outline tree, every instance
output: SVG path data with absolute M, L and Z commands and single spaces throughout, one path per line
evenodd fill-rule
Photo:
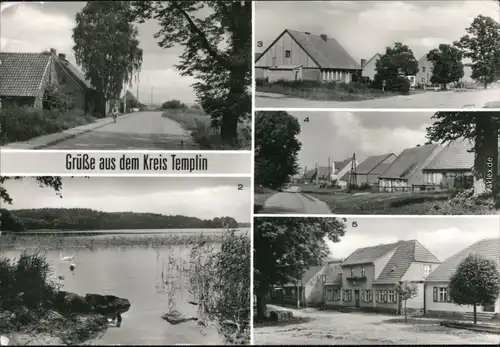
M 479 15 L 473 21 L 470 26 L 466 30 L 468 33 L 453 44 L 464 52 L 464 56 L 472 60 L 471 66 L 472 70 L 472 78 L 482 83 L 486 89 L 488 85 L 500 79 L 500 24 L 490 17 Z
M 459 265 L 457 269 L 450 279 L 449 287 L 451 300 L 458 305 L 472 305 L 474 314 L 474 324 L 477 324 L 477 305 L 485 305 L 494 304 L 500 293 L 500 275 L 498 271 L 496 262 L 477 254 L 469 254 Z
M 405 92 L 405 88 L 409 88 L 409 83 L 406 76 L 414 76 L 418 71 L 418 62 L 414 56 L 413 51 L 406 45 L 400 42 L 396 42 L 393 47 L 387 47 L 386 52 L 376 63 L 376 73 L 374 77 L 374 87 L 379 89 L 392 90 Z
M 193 76 L 199 81 L 193 84 L 200 105 L 212 118 L 214 124 L 220 124 L 221 136 L 226 143 L 233 143 L 237 138 L 238 121 L 248 119 L 251 112 L 251 96 L 250 92 L 252 59 L 252 5 L 250 1 L 133 1 L 134 14 L 139 21 L 152 18 L 159 19 L 161 28 L 155 37 L 160 38 L 159 47 L 169 48 L 179 43 L 186 48 L 180 58 L 180 62 L 176 67 L 183 76 Z
M 262 112 L 260 111 L 255 113 L 255 183 L 259 184 L 272 188 L 278 188 L 289 181 L 290 177 L 298 173 L 298 153 L 301 148 L 301 142 L 295 137 L 300 133 L 301 129 L 299 122 L 295 117 L 284 111 L 280 111 Z
M 257 299 L 257 317 L 261 319 L 265 317 L 266 305 L 266 296 L 273 285 L 289 283 L 290 278 L 301 278 L 305 272 L 310 266 L 319 265 L 329 253 L 325 240 L 327 239 L 333 242 L 339 242 L 341 237 L 345 235 L 345 225 L 341 220 L 334 218 L 322 218 L 306 217 L 302 218 L 292 217 L 283 217 L 275 218 L 264 217 L 254 219 L 254 293 Z
M 418 295 L 418 290 L 417 286 L 413 283 L 405 281 L 397 284 L 395 290 L 399 298 L 400 302 L 404 302 L 404 306 L 405 322 L 407 322 L 407 300 L 414 298 Z
M 130 12 L 130 1 L 89 1 L 86 5 L 76 16 L 76 26 L 73 30 L 74 47 L 76 62 L 80 65 L 85 76 L 97 90 L 97 103 L 101 109 L 100 113 L 105 117 L 106 111 L 106 100 L 118 98 L 124 85 L 130 82 L 137 76 L 142 64 L 143 51 L 139 47 L 139 42 L 137 38 L 138 30 L 132 23 L 133 19 Z
M 8 231 L 17 232 L 24 231 L 25 229 L 23 224 L 21 220 L 15 216 L 8 210 L 4 209 L 0 209 L 0 233 L 1 235 L 1 231 Z
M 438 49 L 432 49 L 427 55 L 428 60 L 433 63 L 433 69 L 431 78 L 431 82 L 435 84 L 442 84 L 442 89 L 446 89 L 446 84 L 459 81 L 464 75 L 464 66 L 462 62 L 463 54 L 458 48 L 445 44 L 440 44 Z
M 475 154 L 473 174 L 474 172 L 474 191 L 475 195 L 483 194 L 488 192 L 492 193 L 499 204 L 500 200 L 498 196 L 499 191 L 498 176 L 498 139 L 500 123 L 500 114 L 497 112 L 491 112 L 479 111 L 477 112 L 438 112 L 432 117 L 435 121 L 434 124 L 427 128 L 427 137 L 430 141 L 443 143 L 459 139 L 463 139 L 471 141 L 471 145 Z
M 188 107 L 187 105 L 178 100 L 170 100 L 164 102 L 161 107 L 163 109 L 175 109 L 179 110 L 183 109 L 187 109 Z
M 62 187 L 62 177 L 58 176 L 39 176 L 34 178 L 40 187 L 48 187 L 53 188 L 58 196 L 62 197 L 61 193 Z M 14 176 L 8 177 L 4 176 L 0 176 L 0 200 L 8 204 L 12 204 L 13 201 L 6 189 L 3 185 L 7 180 L 21 180 L 26 177 Z

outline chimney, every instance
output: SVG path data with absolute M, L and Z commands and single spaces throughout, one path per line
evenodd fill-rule
M 310 35 L 310 32 L 305 32 L 305 34 Z
M 320 37 L 326 42 L 328 38 L 326 34 L 321 34 Z
M 64 61 L 66 61 L 66 54 L 60 53 L 58 55 L 59 59 L 60 59 Z
M 50 52 L 55 55 L 56 53 L 57 55 L 57 52 L 55 48 L 50 48 Z
M 361 67 L 363 68 L 366 64 L 367 60 L 366 62 L 366 59 L 361 59 Z

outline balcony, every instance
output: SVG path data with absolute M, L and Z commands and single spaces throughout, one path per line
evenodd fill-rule
M 351 277 L 347 277 L 346 280 L 350 282 L 362 282 L 366 281 L 366 276 L 353 276 Z

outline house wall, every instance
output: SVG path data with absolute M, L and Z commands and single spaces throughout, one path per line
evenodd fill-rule
M 266 69 L 264 68 L 259 67 L 255 67 L 254 69 L 255 73 L 255 78 L 258 79 L 264 79 L 265 77 L 265 73 Z
M 334 82 L 332 81 L 340 82 L 349 83 L 352 81 L 354 73 L 358 72 L 354 70 L 348 70 L 326 69 L 322 69 L 321 72 L 321 81 L 324 82 Z
M 426 56 L 424 56 L 418 63 L 418 71 L 416 75 L 416 81 L 417 85 L 428 85 L 432 84 L 430 80 L 432 76 L 433 63 L 432 65 L 432 63 L 428 61 Z
M 362 73 L 362 77 L 366 77 L 373 81 L 376 73 L 376 63 L 380 58 L 381 57 L 377 55 L 377 56 L 367 63 L 363 68 Z
M 301 80 L 302 78 L 302 74 L 301 69 L 279 69 L 281 70 L 273 69 L 268 69 L 265 73 L 265 75 L 270 83 L 273 82 L 280 80 L 292 81 L 297 80 Z
M 454 183 L 455 177 L 462 175 L 467 176 L 473 176 L 472 170 L 458 170 L 456 171 L 445 171 L 441 172 L 433 171 L 423 171 L 424 177 L 424 184 L 429 185 L 434 185 L 441 186 L 447 189 L 451 189 L 454 187 Z
M 303 65 L 304 68 L 319 68 L 318 66 L 287 32 L 285 32 L 255 63 L 255 67 L 269 67 L 279 65 Z M 285 51 L 290 50 L 290 58 L 285 58 Z
M 33 107 L 33 106 L 35 102 L 35 97 L 18 97 L 5 96 L 1 97 L 1 107 L 4 108 L 17 105 L 17 106 L 22 107 L 26 106 L 27 107 Z
M 52 69 L 56 70 L 56 73 L 59 85 L 64 85 L 64 92 L 71 94 L 73 102 L 74 108 L 81 110 L 85 110 L 86 97 L 85 93 L 86 93 L 85 89 L 81 87 L 72 75 L 71 75 L 58 64 L 60 63 L 55 63 L 53 57 Z
M 424 174 L 422 170 L 424 168 L 443 150 L 443 147 L 439 146 L 425 159 L 425 160 L 408 178 L 408 182 L 409 186 L 416 185 L 423 185 L 424 183 Z
M 399 308 L 398 300 L 399 300 L 395 291 L 395 284 L 375 284 L 373 288 L 373 297 L 374 305 L 379 312 L 382 312 L 396 314 L 398 313 L 398 306 Z M 387 291 L 387 298 L 389 297 L 388 292 L 390 290 L 394 290 L 395 300 L 397 302 L 384 302 L 378 301 L 378 290 Z
M 379 178 L 379 191 L 382 192 L 386 192 L 403 191 L 403 188 L 407 188 L 408 187 L 408 183 L 406 180 L 398 179 L 383 178 Z
M 439 264 L 433 263 L 416 262 L 412 262 L 406 272 L 401 279 L 401 281 L 424 281 L 431 272 L 436 269 Z M 430 271 L 426 274 L 426 270 L 425 269 L 426 267 L 430 267 Z
M 302 72 L 302 79 L 305 80 L 321 81 L 321 70 L 318 68 L 312 68 L 304 69 L 303 67 Z
M 448 313 L 469 313 L 473 312 L 473 306 L 461 306 L 451 302 L 434 302 L 434 287 L 447 287 L 449 284 L 449 282 L 427 282 L 425 285 L 425 296 L 426 314 L 431 315 L 442 315 Z M 500 313 L 500 296 L 495 303 L 495 313 Z M 477 313 L 485 312 L 482 306 L 477 306 Z M 438 301 L 439 299 L 439 289 L 438 291 Z

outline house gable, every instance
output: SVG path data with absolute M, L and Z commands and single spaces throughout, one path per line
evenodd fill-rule
M 376 63 L 382 56 L 381 54 L 377 53 L 375 55 L 362 66 L 362 75 L 363 77 L 367 77 L 371 79 L 373 79 L 376 73 Z
M 272 66 L 287 65 L 301 65 L 305 68 L 318 68 L 321 66 L 315 60 L 290 33 L 288 29 L 285 29 L 264 51 L 255 61 L 254 67 L 268 68 Z M 286 55 L 285 51 L 290 51 L 290 58 L 286 58 Z

